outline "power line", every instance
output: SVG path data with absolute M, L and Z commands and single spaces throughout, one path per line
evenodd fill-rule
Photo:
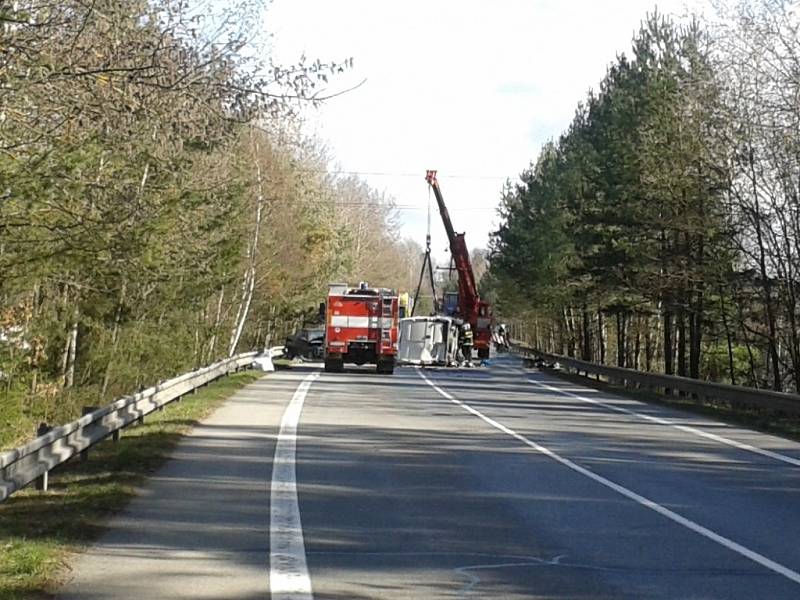
M 498 209 L 495 208 L 483 207 L 465 207 L 461 208 L 455 207 L 450 207 L 447 211 L 454 212 L 474 211 L 481 212 L 494 212 Z M 424 207 L 412 206 L 401 206 L 397 207 L 394 207 L 398 210 L 409 210 L 424 211 L 427 209 Z
M 391 210 L 416 210 L 423 211 L 427 210 L 427 207 L 419 205 L 397 204 L 399 205 L 383 205 L 375 203 L 363 202 L 336 202 L 334 207 L 352 207 L 375 208 L 385 208 Z M 496 211 L 498 207 L 451 207 L 447 210 L 460 212 L 461 211 Z
M 328 170 L 318 169 L 298 169 L 296 171 L 312 173 L 338 175 L 353 175 L 376 176 L 401 177 L 413 177 L 423 179 L 425 177 L 417 173 L 395 172 L 373 171 Z M 511 178 L 509 176 L 489 175 L 448 174 L 439 176 L 440 179 L 472 179 L 495 180 L 506 180 Z

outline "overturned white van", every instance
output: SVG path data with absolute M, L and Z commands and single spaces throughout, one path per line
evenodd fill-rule
M 431 316 L 427 317 L 413 317 L 401 319 L 399 323 L 400 328 L 398 356 L 398 362 L 405 364 L 440 366 L 452 366 L 457 364 L 459 329 L 453 318 L 444 316 Z

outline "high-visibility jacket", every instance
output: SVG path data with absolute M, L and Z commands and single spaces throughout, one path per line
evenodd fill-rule
M 462 342 L 461 340 L 462 345 L 473 345 L 473 333 L 471 329 L 462 331 Z

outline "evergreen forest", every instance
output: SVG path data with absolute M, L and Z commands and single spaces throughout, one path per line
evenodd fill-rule
M 576 108 L 570 127 L 541 149 L 541 154 L 518 179 L 505 185 L 500 209 L 501 225 L 491 238 L 491 270 L 483 285 L 516 335 L 540 349 L 605 364 L 788 392 L 800 392 L 800 41 L 800 11 L 796 2 L 777 0 L 716 2 L 714 17 L 677 19 L 651 12 L 634 35 L 630 52 L 616 57 L 601 82 Z

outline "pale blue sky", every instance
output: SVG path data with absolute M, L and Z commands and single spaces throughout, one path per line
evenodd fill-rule
M 655 3 L 639 0 L 440 0 L 389 2 L 381 0 L 274 0 L 268 10 L 266 28 L 274 35 L 272 52 L 277 62 L 292 63 L 301 53 L 327 61 L 354 57 L 354 68 L 331 85 L 332 92 L 366 79 L 365 85 L 308 113 L 308 130 L 326 141 L 342 169 L 374 174 L 363 176 L 374 187 L 388 191 L 402 207 L 415 206 L 422 210 L 402 210 L 403 234 L 424 244 L 428 192 L 424 177 L 426 168 L 438 169 L 440 183 L 457 231 L 466 231 L 468 245 L 484 247 L 497 220 L 494 212 L 505 177 L 515 178 L 537 156 L 543 143 L 557 136 L 568 126 L 578 102 L 602 79 L 606 68 L 619 52 L 628 52 L 633 32 Z M 446 241 L 438 214 L 433 214 L 433 251 L 440 260 L 446 260 Z M 684 14 L 688 5 L 698 10 L 702 0 L 665 0 L 657 3 L 661 12 Z

